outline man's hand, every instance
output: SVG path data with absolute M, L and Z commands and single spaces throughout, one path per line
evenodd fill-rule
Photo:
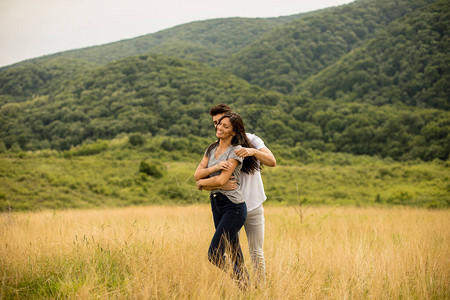
M 249 156 L 253 156 L 256 149 L 252 148 L 247 148 L 243 147 L 235 151 L 236 155 L 239 157 L 245 158 L 245 157 Z
M 271 151 L 267 148 L 264 147 L 259 149 L 251 148 L 246 148 L 244 147 L 234 151 L 238 157 L 240 157 L 244 158 L 248 156 L 253 156 L 257 159 L 264 165 L 271 167 L 275 167 L 276 165 L 276 160 L 274 156 Z

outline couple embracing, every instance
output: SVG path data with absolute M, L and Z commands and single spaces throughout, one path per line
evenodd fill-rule
M 244 260 L 239 241 L 239 231 L 244 226 L 246 232 L 253 269 L 257 278 L 257 282 L 265 281 L 265 265 L 263 249 L 264 233 L 264 213 L 262 204 L 266 199 L 260 172 L 261 164 L 272 166 L 276 165 L 275 157 L 260 138 L 255 135 L 246 133 L 243 121 L 239 114 L 233 113 L 230 107 L 224 104 L 220 104 L 210 109 L 218 140 L 208 147 L 194 175 L 196 182 L 197 188 L 211 191 L 210 197 L 214 223 L 216 230 L 211 242 L 208 252 L 208 260 L 220 268 L 225 269 L 227 257 L 231 263 L 232 268 L 232 275 L 240 287 L 245 288 L 249 283 L 249 276 L 244 264 Z

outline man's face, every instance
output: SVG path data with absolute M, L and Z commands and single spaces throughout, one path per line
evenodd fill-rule
M 220 119 L 225 115 L 223 112 L 222 114 L 218 114 L 212 117 L 214 126 L 216 128 Z

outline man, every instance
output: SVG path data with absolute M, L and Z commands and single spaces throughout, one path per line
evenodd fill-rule
M 263 248 L 264 236 L 264 210 L 262 205 L 266 198 L 260 171 L 259 170 L 253 174 L 241 174 L 241 188 L 247 207 L 247 217 L 244 226 L 246 232 L 253 269 L 257 277 L 257 282 L 261 282 L 265 281 L 265 264 Z M 272 167 L 276 167 L 276 160 L 273 154 L 265 145 L 263 141 L 257 136 L 253 134 L 247 133 L 247 136 L 255 148 L 242 148 L 236 151 L 237 156 L 241 157 L 254 156 L 264 165 Z M 223 104 L 219 104 L 210 109 L 210 113 L 215 127 L 217 126 L 220 119 L 227 113 L 232 111 L 228 105 Z M 232 189 L 236 188 L 236 182 L 231 181 L 220 188 L 224 189 Z

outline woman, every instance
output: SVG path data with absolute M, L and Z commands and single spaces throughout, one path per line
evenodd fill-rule
M 242 118 L 237 113 L 230 113 L 224 115 L 218 122 L 216 128 L 217 141 L 211 144 L 208 148 L 194 175 L 198 189 L 206 189 L 211 190 L 210 199 L 216 231 L 212 239 L 208 252 L 208 260 L 220 268 L 225 269 L 224 257 L 225 251 L 229 249 L 229 254 L 233 269 L 233 277 L 238 280 L 240 286 L 245 287 L 248 283 L 248 276 L 239 242 L 239 231 L 245 222 L 247 210 L 243 195 L 239 188 L 232 190 L 219 189 L 233 176 L 238 186 L 240 185 L 240 172 L 252 173 L 259 169 L 258 161 L 252 156 L 241 158 L 234 152 L 242 147 L 253 147 L 246 135 Z

